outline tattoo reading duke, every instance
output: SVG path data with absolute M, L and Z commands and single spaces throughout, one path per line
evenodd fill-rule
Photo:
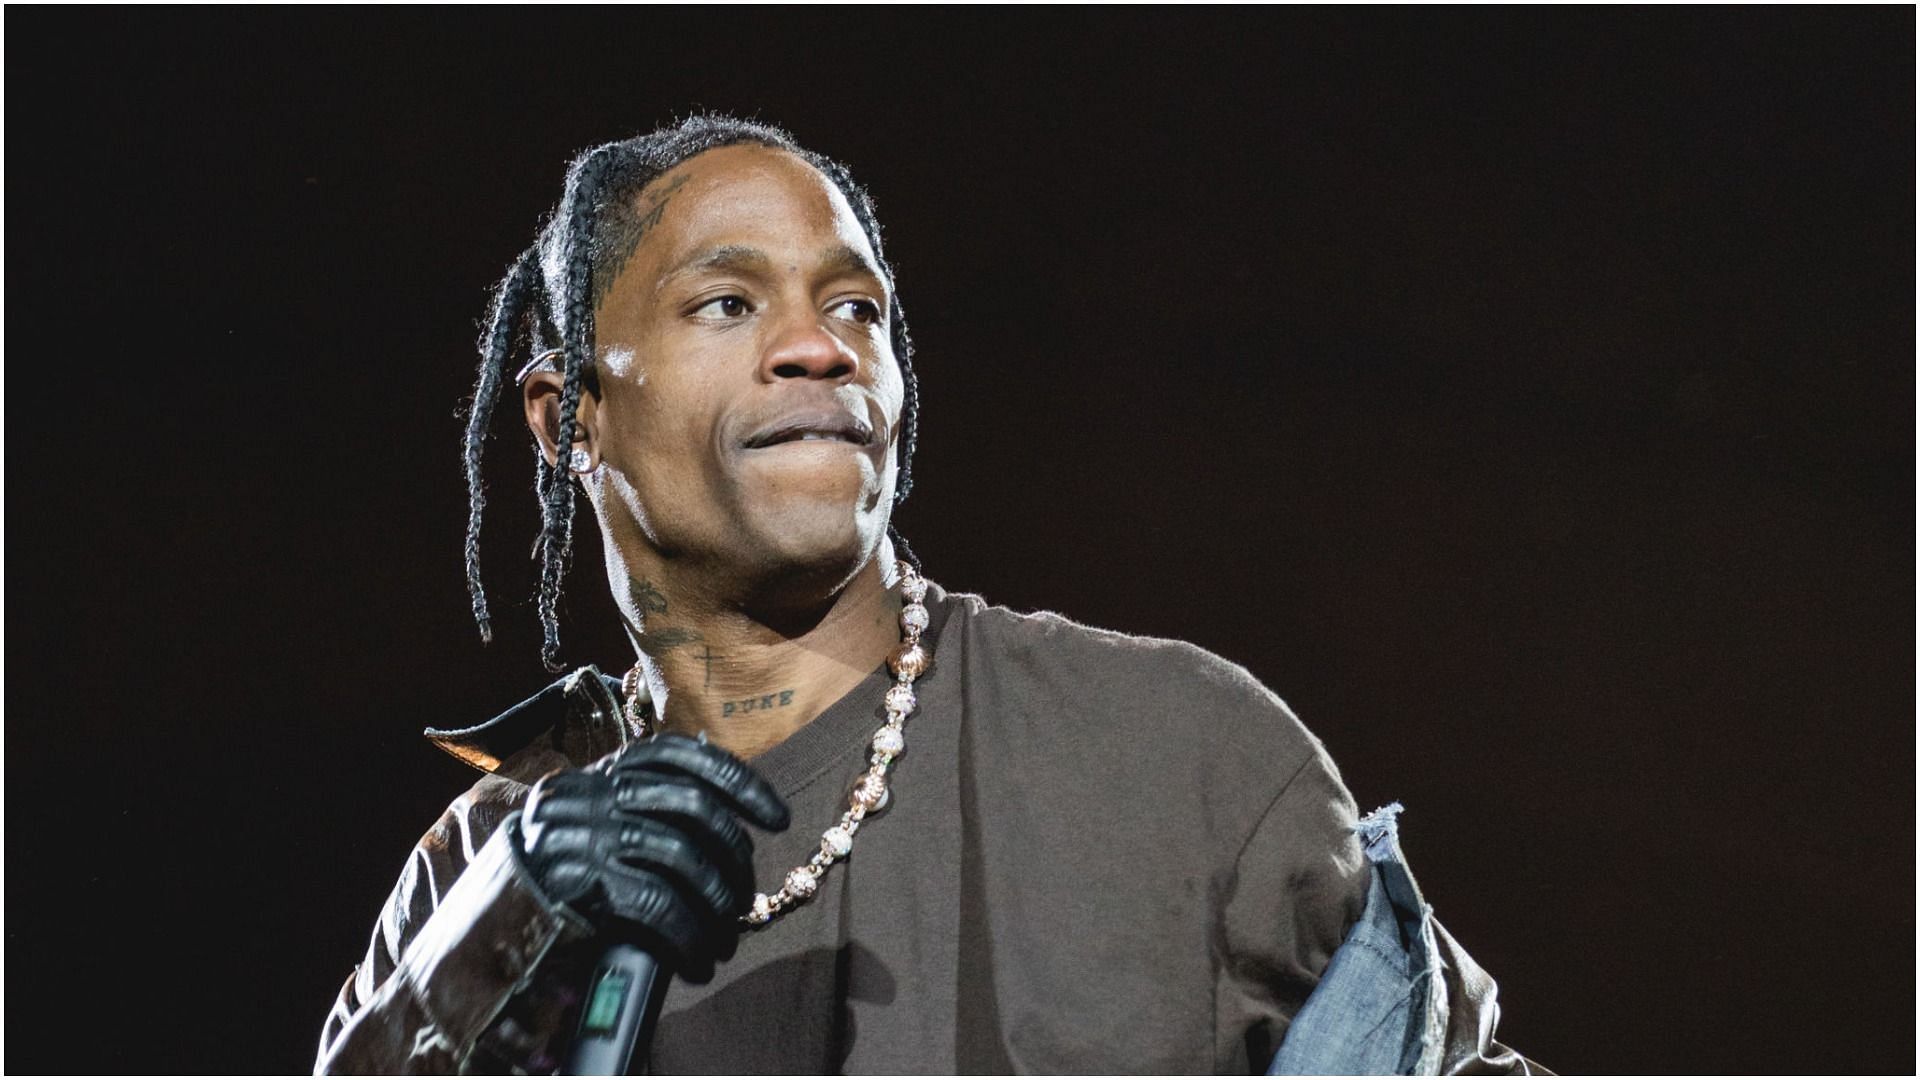
M 757 697 L 722 703 L 721 717 L 726 717 L 790 705 L 794 692 L 791 688 Z

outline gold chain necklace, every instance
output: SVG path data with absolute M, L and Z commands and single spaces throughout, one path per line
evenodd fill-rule
M 749 926 L 762 926 L 814 895 L 829 866 L 850 854 L 854 838 L 865 818 L 885 808 L 890 797 L 887 775 L 892 762 L 905 750 L 904 723 L 918 703 L 913 689 L 915 681 L 931 667 L 933 656 L 919 641 L 931 618 L 923 602 L 928 584 L 911 565 L 901 560 L 896 567 L 900 578 L 902 641 L 889 655 L 887 663 L 896 680 L 885 694 L 886 721 L 871 737 L 869 769 L 860 776 L 837 823 L 822 832 L 818 849 L 807 862 L 789 871 L 780 889 L 773 893 L 756 893 L 750 912 L 740 919 Z M 636 664 L 623 678 L 626 717 L 643 738 L 654 733 L 653 717 L 641 714 L 637 705 L 640 665 Z

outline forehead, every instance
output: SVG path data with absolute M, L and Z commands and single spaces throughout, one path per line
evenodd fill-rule
M 658 225 L 635 258 L 659 270 L 671 267 L 704 249 L 735 245 L 759 248 L 774 258 L 799 264 L 846 245 L 873 260 L 872 249 L 843 193 L 819 171 L 789 152 L 744 144 L 707 151 L 662 174 L 639 193 L 636 201 L 643 215 L 659 207 Z

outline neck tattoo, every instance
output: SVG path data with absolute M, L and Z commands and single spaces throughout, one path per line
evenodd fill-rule
M 806 863 L 791 869 L 776 893 L 757 893 L 742 922 L 754 927 L 763 926 L 814 895 L 829 867 L 851 853 L 854 837 L 866 818 L 885 809 L 891 797 L 887 777 L 892 762 L 905 751 L 904 724 L 917 705 L 913 683 L 932 666 L 933 656 L 919 641 L 931 618 L 923 602 L 928 584 L 911 565 L 903 561 L 896 563 L 903 603 L 900 615 L 903 639 L 886 660 L 896 682 L 885 693 L 886 722 L 871 736 L 869 769 L 861 774 L 837 823 L 822 833 L 818 849 Z M 651 709 L 642 711 L 638 705 L 639 663 L 622 679 L 628 723 L 645 738 L 658 729 Z

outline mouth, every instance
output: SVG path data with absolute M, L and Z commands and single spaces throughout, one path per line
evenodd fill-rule
M 862 448 L 871 445 L 875 434 L 867 423 L 848 413 L 835 411 L 788 415 L 779 419 L 749 436 L 743 443 L 744 449 L 760 449 L 780 445 L 803 443 L 836 442 Z

